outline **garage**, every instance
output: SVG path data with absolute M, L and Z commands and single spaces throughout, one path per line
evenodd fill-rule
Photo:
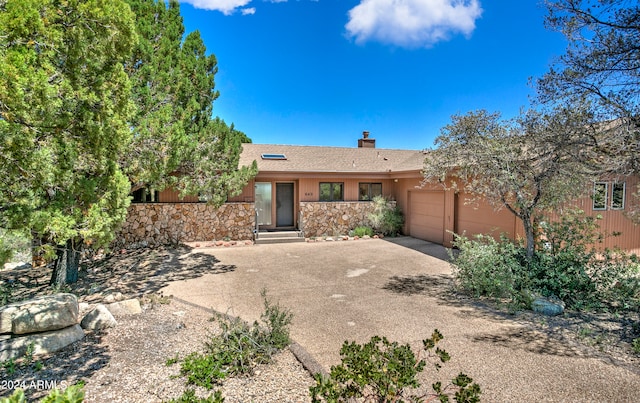
M 409 234 L 413 237 L 440 244 L 444 244 L 444 227 L 445 195 L 444 191 L 409 191 Z

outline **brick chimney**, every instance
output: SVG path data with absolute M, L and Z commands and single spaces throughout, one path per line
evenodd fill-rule
M 359 139 L 358 140 L 358 148 L 375 148 L 375 139 L 370 139 L 369 136 L 369 131 L 363 131 L 363 138 Z

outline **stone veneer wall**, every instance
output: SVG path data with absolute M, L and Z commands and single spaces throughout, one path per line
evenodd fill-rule
M 300 211 L 302 214 L 302 223 L 301 227 L 304 231 L 306 237 L 347 235 L 349 231 L 358 226 L 371 226 L 371 222 L 367 216 L 374 211 L 374 202 L 300 202 Z M 390 204 L 395 207 L 395 200 Z
M 151 246 L 183 242 L 220 240 L 227 237 L 233 240 L 249 240 L 253 238 L 253 229 L 255 225 L 254 203 L 227 203 L 218 208 L 202 203 L 141 203 L 130 205 L 127 218 L 113 243 L 119 247 L 141 243 L 145 243 Z

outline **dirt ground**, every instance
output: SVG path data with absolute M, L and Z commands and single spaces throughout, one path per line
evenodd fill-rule
M 64 386 L 79 381 L 85 382 L 86 402 L 159 402 L 179 397 L 186 387 L 184 378 L 178 376 L 179 364 L 165 365 L 170 358 L 180 358 L 200 349 L 208 334 L 217 330 L 210 312 L 161 295 L 158 291 L 171 282 L 198 278 L 206 274 L 224 273 L 236 270 L 235 266 L 221 264 L 212 252 L 202 253 L 197 248 L 179 246 L 174 247 L 121 251 L 105 256 L 95 256 L 84 263 L 77 283 L 61 290 L 53 290 L 49 285 L 50 267 L 26 268 L 0 271 L 2 283 L 11 287 L 11 298 L 16 301 L 58 291 L 75 293 L 81 302 L 92 304 L 101 302 L 111 294 L 121 293 L 124 298 L 140 298 L 143 305 L 143 314 L 117 318 L 118 327 L 102 332 L 90 333 L 82 340 L 51 356 L 37 357 L 32 364 L 19 360 L 13 368 L 4 365 L 0 368 L 1 398 L 12 394 L 7 381 L 18 381 L 37 386 L 26 389 L 27 395 L 32 401 L 47 394 L 46 388 L 38 386 L 38 381 L 53 381 Z M 640 366 L 640 357 L 632 352 L 631 341 L 640 335 L 639 317 L 606 314 L 568 313 L 562 316 L 546 317 L 530 312 L 515 313 L 519 322 L 525 322 L 533 328 L 559 341 L 604 357 L 616 365 L 631 368 L 636 372 Z M 259 401 L 264 402 L 310 401 L 307 390 L 313 383 L 312 377 L 288 350 L 277 356 L 273 364 L 257 368 L 254 377 L 228 380 L 221 388 L 227 402 Z M 389 284 L 393 291 L 406 294 L 419 293 L 434 286 L 429 278 L 413 277 L 409 279 L 399 278 Z M 483 308 L 494 310 L 497 315 L 515 316 L 487 302 Z M 478 303 L 459 295 L 451 295 L 470 304 Z M 198 390 L 198 395 L 205 396 L 212 391 Z M 237 248 L 253 248 L 244 245 Z

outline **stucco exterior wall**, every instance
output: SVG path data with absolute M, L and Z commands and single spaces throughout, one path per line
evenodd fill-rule
M 347 235 L 349 231 L 358 226 L 371 226 L 371 222 L 367 216 L 374 211 L 374 203 L 370 202 L 299 202 L 299 210 L 302 214 L 300 227 L 303 229 L 306 237 Z M 390 202 L 394 207 L 396 202 Z
M 113 243 L 117 246 L 126 246 L 143 242 L 152 246 L 172 243 L 202 241 L 222 240 L 227 237 L 233 240 L 249 240 L 253 238 L 253 229 L 255 224 L 254 207 L 253 203 L 227 203 L 218 208 L 202 203 L 144 203 L 142 204 L 132 204 L 129 209 L 127 218 Z

